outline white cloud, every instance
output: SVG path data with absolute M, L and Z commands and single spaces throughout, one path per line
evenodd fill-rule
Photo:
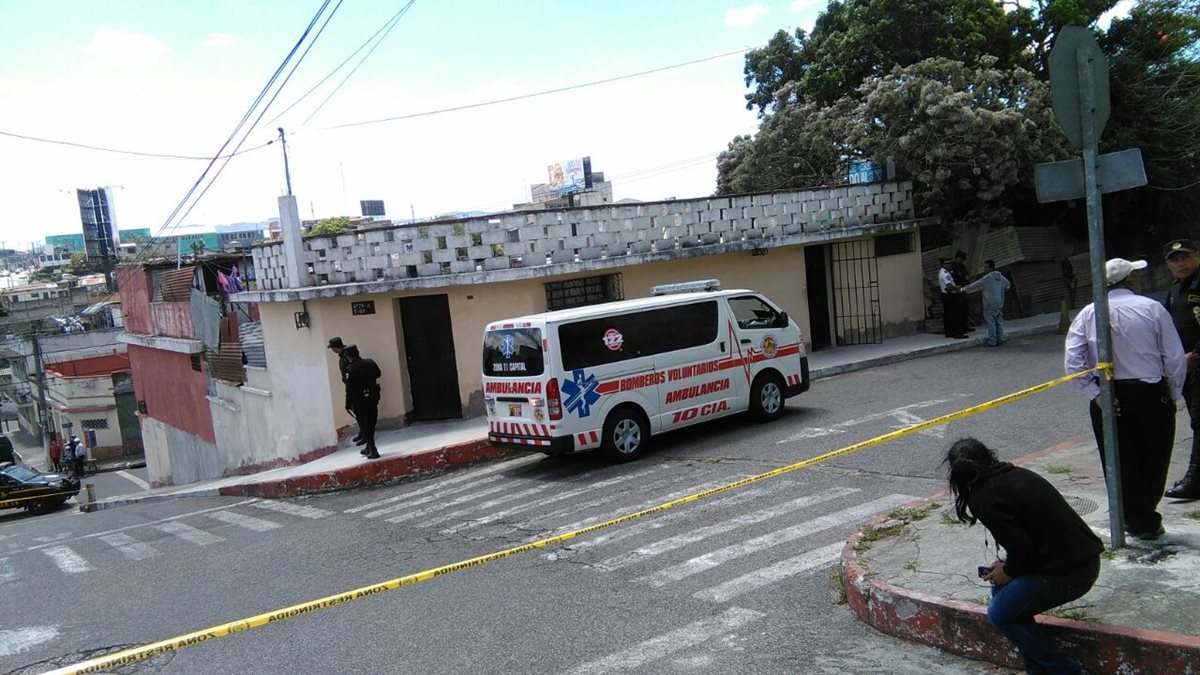
M 201 45 L 206 48 L 219 48 L 231 46 L 237 42 L 239 38 L 235 35 L 229 33 L 219 32 L 209 32 Z
M 1114 18 L 1125 18 L 1136 3 L 1132 0 L 1120 0 L 1108 11 L 1101 15 L 1098 19 L 1097 23 L 1100 28 L 1107 30 Z
M 747 27 L 756 23 L 759 19 L 770 11 L 768 7 L 759 3 L 742 7 L 729 8 L 725 12 L 724 22 L 727 27 Z
M 168 51 L 166 45 L 156 38 L 142 33 L 108 29 L 103 29 L 93 35 L 91 41 L 83 47 L 84 51 L 94 58 L 102 60 L 133 64 L 154 62 Z
M 815 8 L 820 4 L 821 0 L 794 0 L 790 5 L 790 11 L 795 12 L 804 12 Z

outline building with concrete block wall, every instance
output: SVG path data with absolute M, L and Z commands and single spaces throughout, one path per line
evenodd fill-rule
M 602 299 L 645 297 L 654 285 L 717 277 L 725 288 L 749 288 L 766 294 L 799 322 L 809 349 L 874 341 L 919 330 L 925 316 L 919 233 L 920 220 L 912 214 L 912 184 L 903 182 L 738 196 L 515 213 L 305 239 L 303 249 L 307 278 L 293 284 L 283 266 L 282 243 L 269 243 L 253 248 L 257 288 L 230 296 L 233 301 L 258 304 L 270 376 L 261 378 L 272 387 L 305 392 L 304 416 L 275 405 L 272 424 L 276 429 L 305 428 L 293 438 L 298 454 L 336 445 L 339 433 L 354 423 L 345 410 L 336 361 L 325 346 L 336 335 L 378 363 L 382 372 L 381 426 L 484 414 L 479 356 L 483 327 L 495 320 L 545 311 L 568 300 L 563 288 L 605 289 Z

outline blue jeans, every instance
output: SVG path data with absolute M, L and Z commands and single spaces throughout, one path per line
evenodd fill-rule
M 983 318 L 987 328 L 987 340 L 989 345 L 997 345 L 1004 342 L 1004 338 L 1002 309 L 983 309 Z
M 992 586 L 992 599 L 988 609 L 988 620 L 1016 646 L 1024 659 L 1026 672 L 1072 675 L 1080 672 L 1080 664 L 1057 649 L 1051 640 L 1034 621 L 1035 615 L 1083 596 L 1089 591 L 1100 569 L 1098 556 L 1090 580 L 1034 575 L 1017 576 L 1003 586 Z

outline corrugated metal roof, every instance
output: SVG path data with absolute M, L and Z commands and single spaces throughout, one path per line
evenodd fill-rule
M 167 302 L 190 302 L 192 284 L 196 270 L 190 266 L 176 270 L 168 271 L 165 275 L 162 287 L 162 301 Z
M 239 325 L 241 347 L 246 357 L 246 365 L 260 367 L 267 367 L 264 343 L 261 324 L 257 322 L 247 322 Z
M 242 361 L 242 351 L 239 343 L 234 342 L 230 343 L 222 343 L 220 352 L 207 351 L 207 356 L 209 371 L 214 378 L 234 383 L 243 383 L 245 379 L 245 372 Z

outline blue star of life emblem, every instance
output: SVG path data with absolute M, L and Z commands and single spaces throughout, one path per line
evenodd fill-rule
M 590 407 L 598 401 L 601 395 L 595 391 L 599 384 L 595 375 L 585 376 L 584 370 L 574 370 L 573 375 L 573 380 L 563 380 L 562 390 L 567 396 L 565 403 L 568 412 L 577 412 L 581 418 L 588 417 L 590 413 Z
M 512 358 L 516 351 L 515 339 L 510 334 L 503 337 L 501 348 L 501 352 L 504 358 L 508 359 Z

